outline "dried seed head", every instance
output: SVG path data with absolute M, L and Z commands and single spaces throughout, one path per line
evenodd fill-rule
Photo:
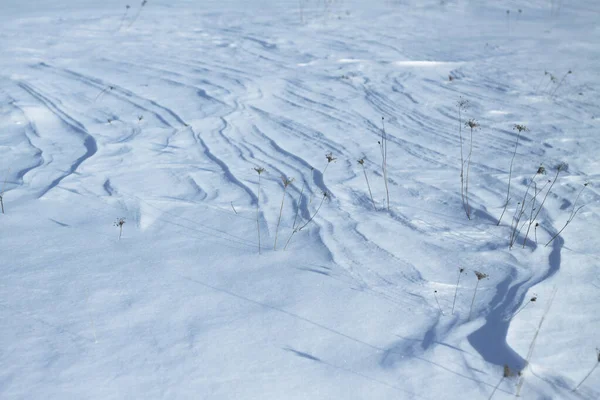
M 330 152 L 326 154 L 326 156 L 328 163 L 330 163 L 336 160 L 338 158 L 335 158 L 332 154 L 332 152 Z
M 359 164 L 364 166 L 364 158 L 362 158 L 357 161 Z
M 518 130 L 520 134 L 523 131 L 529 131 L 529 129 L 524 125 L 519 124 L 515 124 L 513 127 L 514 130 Z
M 259 175 L 261 174 L 266 170 L 262 167 L 255 167 L 253 168 Z
M 294 178 L 287 178 L 284 176 L 281 177 L 284 187 L 285 188 L 287 188 L 294 180 Z
M 546 173 L 546 168 L 541 165 L 540 165 L 537 170 L 536 174 L 545 175 Z
M 469 105 L 469 101 L 460 97 L 458 101 L 457 100 L 457 105 L 459 109 L 465 110 L 467 109 Z
M 568 169 L 568 164 L 565 162 L 560 162 L 556 167 L 558 171 L 567 171 Z
M 505 364 L 503 370 L 503 377 L 507 378 L 508 377 L 512 376 L 513 374 L 510 368 L 507 364 Z
M 488 275 L 484 273 L 482 273 L 478 271 L 474 271 L 475 274 L 478 280 L 481 280 L 488 277 Z
M 463 267 L 459 267 L 459 274 L 464 272 L 465 268 Z
M 537 300 L 537 295 L 533 295 L 535 296 L 531 297 L 530 301 L 532 302 L 536 302 Z
M 118 227 L 122 227 L 125 223 L 126 218 L 122 217 L 121 218 L 117 218 L 117 219 L 114 224 L 114 226 Z
M 477 123 L 475 119 L 470 119 L 464 124 L 471 129 L 476 129 L 481 126 Z

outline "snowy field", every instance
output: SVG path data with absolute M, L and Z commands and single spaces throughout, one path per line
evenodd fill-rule
M 600 399 L 600 368 L 587 375 L 599 362 L 600 296 L 600 4 L 595 0 L 554 0 L 242 1 L 149 0 L 145 5 L 118 0 L 2 0 L 0 7 L 0 190 L 5 213 L 0 215 L 0 399 L 432 399 Z M 295 179 L 284 188 L 281 176 Z

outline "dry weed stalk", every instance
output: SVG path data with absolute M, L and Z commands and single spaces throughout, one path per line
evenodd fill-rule
M 562 233 L 562 232 L 569 224 L 574 218 L 579 211 L 580 209 L 584 207 L 584 205 L 577 207 L 576 206 L 578 200 L 580 196 L 583 191 L 588 185 L 587 181 L 583 187 L 578 194 L 573 204 L 573 206 L 570 214 L 564 226 L 546 243 L 545 247 L 547 247 L 556 237 Z
M 525 125 L 515 124 L 512 128 L 518 131 L 517 137 L 513 154 L 510 164 L 509 171 L 508 185 L 507 190 L 507 194 L 505 204 L 501 215 L 498 221 L 497 225 L 499 226 L 504 215 L 506 211 L 508 204 L 510 200 L 510 190 L 511 186 L 512 170 L 519 142 L 521 132 L 528 132 L 529 130 Z
M 389 211 L 390 206 L 389 191 L 388 183 L 387 166 L 387 136 L 385 128 L 384 117 L 382 117 L 382 124 L 381 141 L 379 141 L 380 149 L 382 157 L 382 170 L 385 188 L 386 192 L 387 204 L 387 210 Z
M 470 141 L 469 152 L 467 158 L 467 164 L 465 182 L 465 205 L 464 203 L 466 213 L 469 220 L 471 219 L 471 210 L 469 202 L 469 174 L 471 162 L 473 146 L 473 130 L 479 129 L 480 125 L 477 123 L 475 119 L 471 119 L 464 124 L 470 128 Z
M 596 348 L 596 357 L 597 361 L 596 363 L 588 373 L 573 390 L 573 391 L 577 391 L 579 387 L 583 384 L 600 364 L 600 349 Z
M 288 239 L 284 247 L 284 250 L 286 250 L 294 234 L 300 231 L 306 227 L 315 217 L 318 213 L 324 201 L 328 196 L 328 193 L 324 191 L 323 194 L 321 201 L 314 214 L 311 216 L 307 222 L 297 228 L 293 229 L 293 230 Z
M 470 308 L 468 320 L 470 320 L 474 303 L 478 287 L 480 281 L 483 279 L 487 278 L 488 276 L 487 274 L 479 272 L 480 271 L 474 271 L 475 274 L 477 278 L 477 283 L 475 288 L 474 293 L 472 300 L 472 302 Z
M 454 298 L 452 307 L 452 311 L 451 314 L 453 315 L 456 300 L 457 296 L 460 279 L 465 269 L 461 267 L 459 267 L 459 272 L 457 281 L 456 286 Z
M 371 189 L 364 164 L 364 158 L 362 158 L 358 160 L 358 162 L 362 167 L 364 175 L 368 188 L 370 196 L 374 209 L 375 210 L 376 210 L 376 206 L 374 201 Z
M 287 178 L 284 176 L 281 177 L 284 189 L 283 191 L 283 195 L 280 208 L 280 211 L 276 228 L 274 244 L 274 250 L 276 250 L 277 241 L 278 235 L 278 231 L 280 224 L 285 197 L 287 188 L 293 181 L 295 179 L 291 178 Z
M 460 148 L 461 168 L 460 172 L 461 190 L 461 200 L 464 208 L 465 206 L 465 201 L 464 178 L 464 167 L 465 165 L 463 149 L 462 126 L 463 126 L 462 121 L 462 114 L 461 112 L 467 109 L 469 104 L 468 100 L 461 98 L 457 102 L 458 113 L 459 121 L 459 132 Z
M 260 196 L 261 180 L 261 176 L 264 171 L 265 173 L 265 169 L 261 167 L 255 167 L 254 169 L 258 174 L 258 180 L 257 199 L 256 220 L 257 224 L 258 244 L 258 251 L 260 255 L 261 253 L 261 245 L 260 224 L 259 218 L 260 212 L 260 208 L 259 210 L 260 202 Z
M 126 218 L 123 217 L 119 218 L 118 218 L 113 225 L 119 228 L 119 240 L 121 239 L 122 235 L 123 227 L 126 222 Z

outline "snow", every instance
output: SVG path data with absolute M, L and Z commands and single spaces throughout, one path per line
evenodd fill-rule
M 486 399 L 512 399 L 600 399 L 600 373 L 596 371 L 574 392 L 575 388 L 597 362 L 600 286 L 597 265 L 600 255 L 599 135 L 600 10 L 595 1 L 421 1 L 149 1 L 145 6 L 121 1 L 7 1 L 0 13 L 0 186 L 5 210 L 0 237 L 0 399 L 128 398 L 295 399 Z M 559 162 L 567 163 L 546 199 L 523 247 L 525 227 L 510 250 L 511 221 L 538 166 L 543 163 L 548 175 L 537 177 L 537 205 L 542 204 Z M 476 119 L 469 179 L 470 221 L 461 201 L 458 99 L 469 100 L 460 120 Z M 381 164 L 382 116 L 387 136 L 388 211 Z M 276 251 L 273 247 L 283 194 L 282 176 L 295 178 L 285 193 Z M 519 141 L 512 170 L 510 202 L 499 226 L 517 137 Z M 555 240 L 545 246 L 579 205 L 584 206 Z M 470 130 L 462 127 L 463 153 L 469 154 Z M 359 158 L 364 164 L 377 210 L 373 207 Z M 502 377 L 504 364 L 523 376 Z M 257 204 L 261 236 L 261 255 L 257 243 Z M 514 123 L 527 125 L 529 132 L 516 133 Z M 122 238 L 114 223 L 125 217 Z M 475 271 L 490 275 L 477 283 Z

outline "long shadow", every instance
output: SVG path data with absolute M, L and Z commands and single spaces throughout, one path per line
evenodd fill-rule
M 560 269 L 561 261 L 561 250 L 564 244 L 564 239 L 559 236 L 554 240 L 552 250 L 549 256 L 549 268 L 545 275 L 535 280 L 526 280 L 511 287 L 512 277 L 508 277 L 497 285 L 496 294 L 492 301 L 491 312 L 487 315 L 485 324 L 475 332 L 468 336 L 469 342 L 478 353 L 488 362 L 500 366 L 507 364 L 512 368 L 523 369 L 529 361 L 524 359 L 508 345 L 506 339 L 511 320 L 506 318 L 507 315 L 513 315 L 522 305 L 528 289 L 553 276 Z M 518 296 L 519 300 L 515 303 L 514 299 Z

